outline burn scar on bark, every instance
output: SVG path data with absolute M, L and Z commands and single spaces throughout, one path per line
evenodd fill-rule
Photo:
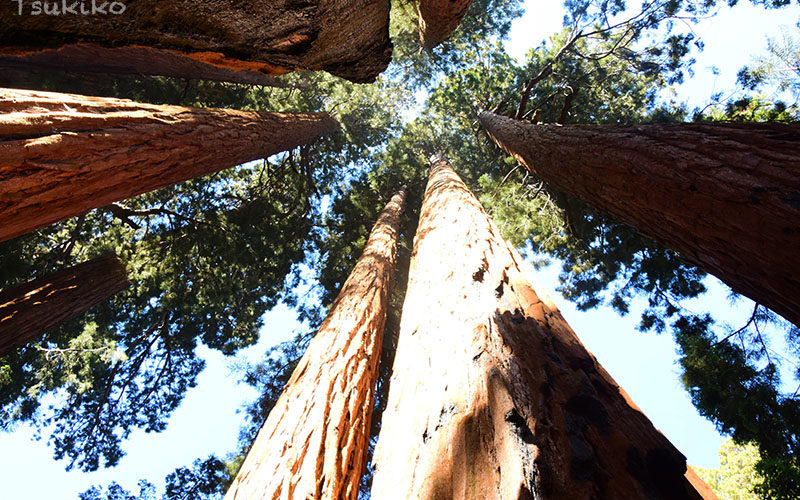
M 512 470 L 505 471 L 507 478 L 513 477 L 515 494 L 518 499 L 532 499 L 541 497 L 538 468 L 535 462 L 538 451 L 533 433 L 526 419 L 520 412 L 516 406 L 508 386 L 500 370 L 495 368 L 488 372 L 486 383 L 488 394 L 490 413 L 494 422 L 495 448 L 502 464 L 515 464 Z
M 459 413 L 459 408 L 458 404 L 454 402 L 450 402 L 441 409 L 439 417 L 435 430 L 448 424 L 451 419 L 453 415 Z
M 795 209 L 800 211 L 800 192 L 794 191 L 781 198 L 781 201 Z
M 505 420 L 514 431 L 515 434 L 525 443 L 530 444 L 534 444 L 534 438 L 523 417 L 518 413 L 516 409 L 512 409 L 505 414 Z
M 500 282 L 495 290 L 495 295 L 497 299 L 503 298 L 504 293 L 504 285 L 507 285 L 509 282 L 509 278 L 507 272 L 508 267 L 502 270 L 502 276 Z
M 695 498 L 687 493 L 682 480 L 686 470 L 685 456 L 676 457 L 666 449 L 656 448 L 643 453 L 637 447 L 630 445 L 627 450 L 626 457 L 626 471 L 639 482 L 643 490 L 652 497 L 672 498 L 681 500 Z
M 608 435 L 611 431 L 611 425 L 608 411 L 603 403 L 599 400 L 592 384 L 585 372 L 579 371 L 570 376 L 578 376 L 571 383 L 576 384 L 579 388 L 567 401 L 564 407 L 566 412 L 578 418 L 583 428 L 589 424 L 593 425 L 602 435 Z

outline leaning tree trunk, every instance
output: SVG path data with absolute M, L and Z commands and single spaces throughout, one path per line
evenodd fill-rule
M 219 68 L 225 68 L 246 79 L 255 77 L 254 73 L 277 75 L 298 69 L 323 70 L 356 82 L 372 82 L 387 66 L 391 57 L 391 43 L 389 37 L 389 0 L 146 0 L 45 2 L 52 13 L 54 7 L 61 15 L 34 15 L 36 2 L 18 0 L 0 2 L 0 64 L 16 64 L 73 70 L 128 72 L 201 78 Z M 81 15 L 80 9 L 91 10 L 92 5 L 104 5 L 105 14 Z M 63 9 L 77 5 L 78 15 Z
M 634 498 L 675 499 L 716 498 L 686 465 L 685 458 L 655 428 L 583 346 L 548 297 L 537 290 L 521 266 L 521 257 L 502 237 L 476 199 L 446 161 L 438 161 L 432 167 L 418 226 L 388 401 L 375 454 L 372 498 L 387 499 L 630 499 Z
M 489 113 L 482 113 L 479 120 L 491 137 L 505 150 L 543 180 L 632 226 L 643 234 L 676 251 L 685 259 L 719 278 L 734 290 L 773 310 L 800 326 L 800 160 L 800 125 L 772 123 L 684 124 L 659 124 L 632 126 L 582 125 L 572 126 L 538 125 L 521 122 Z
M 14 349 L 25 345 L 30 341 L 88 310 L 92 307 L 108 299 L 129 286 L 124 265 L 113 255 L 104 255 L 74 266 L 49 274 L 22 285 L 0 292 L 0 356 L 11 353 Z
M 126 100 L 44 92 L 0 89 L 0 237 L 2 241 L 109 203 L 296 147 L 334 130 L 338 123 L 324 113 L 288 114 L 142 104 Z
M 419 0 L 418 8 L 420 39 L 424 48 L 431 49 L 443 42 L 458 26 L 474 0 Z
M 393 283 L 400 215 L 404 207 L 405 193 L 405 188 L 395 195 L 379 216 L 363 252 L 307 351 L 295 369 L 285 389 L 263 426 L 227 494 L 225 499 L 357 499 L 360 479 L 365 466 L 375 383 L 377 377 L 384 325 Z

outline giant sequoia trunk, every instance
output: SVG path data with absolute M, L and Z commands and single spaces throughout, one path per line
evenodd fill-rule
M 405 190 L 400 190 L 380 214 L 363 252 L 315 337 L 293 373 L 285 389 L 260 431 L 225 499 L 357 499 L 360 478 L 365 466 L 375 383 L 377 377 L 384 325 L 393 283 L 400 215 L 405 202 Z
M 391 385 L 374 461 L 376 469 L 371 497 L 383 500 L 412 498 L 433 500 L 460 499 L 678 499 L 716 498 L 687 467 L 685 459 L 649 421 L 578 340 L 550 299 L 539 291 L 522 268 L 520 255 L 504 240 L 479 203 L 446 161 L 439 161 L 432 168 L 418 226 Z
M 41 71 L 47 73 L 55 71 L 78 73 L 84 76 L 88 73 L 95 73 L 107 75 L 149 75 L 225 82 L 276 87 L 289 87 L 286 82 L 258 71 L 246 70 L 237 70 L 217 66 L 181 55 L 146 47 L 124 47 L 112 49 L 86 44 L 77 44 L 54 50 L 44 50 L 21 56 L 4 56 L 0 51 L 0 85 L 10 87 L 19 87 L 18 83 Z
M 481 113 L 480 122 L 495 141 L 541 179 L 634 227 L 643 234 L 676 251 L 685 259 L 722 280 L 734 290 L 773 310 L 800 326 L 800 125 L 772 123 L 716 124 L 659 124 L 632 126 L 579 125 L 560 126 L 524 123 L 489 113 Z
M 325 113 L 288 114 L 142 104 L 126 100 L 44 92 L 0 89 L 0 237 L 2 241 L 106 204 L 302 145 L 335 129 L 337 123 Z
M 21 64 L 98 71 L 123 72 L 205 78 L 217 68 L 225 68 L 242 78 L 255 78 L 254 73 L 277 75 L 298 69 L 323 70 L 356 82 L 371 82 L 387 67 L 391 56 L 391 44 L 388 33 L 389 0 L 163 0 L 123 0 L 116 2 L 89 1 L 45 2 L 59 11 L 60 15 L 34 15 L 36 2 L 18 0 L 0 2 L 0 65 Z M 85 15 L 60 12 L 64 8 L 76 4 L 77 9 L 91 10 L 92 5 L 105 5 L 106 14 Z
M 129 286 L 124 265 L 114 255 L 105 255 L 42 277 L 20 286 L 0 292 L 0 356 L 6 355 L 39 336 L 55 328 L 64 322 L 81 314 Z
M 443 42 L 458 26 L 469 8 L 473 0 L 419 0 L 418 8 L 420 39 L 423 46 L 427 49 L 431 49 Z

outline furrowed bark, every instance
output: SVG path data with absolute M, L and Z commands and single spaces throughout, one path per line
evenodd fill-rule
M 374 460 L 373 498 L 442 500 L 447 499 L 684 499 L 715 498 L 712 494 L 700 495 L 692 485 L 696 478 L 686 466 L 685 459 L 651 423 L 583 346 L 546 294 L 542 293 L 522 265 L 521 257 L 505 240 L 475 198 L 445 160 L 432 167 L 417 231 L 390 390 Z
M 254 70 L 236 70 L 205 63 L 182 55 L 145 47 L 124 47 L 111 49 L 88 44 L 79 43 L 51 50 L 44 50 L 18 57 L 0 55 L 0 78 L 7 81 L 3 73 L 14 72 L 28 73 L 38 71 L 67 71 L 73 73 L 94 73 L 137 76 L 148 75 L 227 82 L 234 83 L 275 87 L 287 87 L 287 84 L 272 76 Z M 16 86 L 5 83 L 6 86 Z
M 458 26 L 472 3 L 472 0 L 419 0 L 418 8 L 420 39 L 424 48 L 431 49 L 443 42 Z
M 37 337 L 53 329 L 115 295 L 129 286 L 124 265 L 113 255 L 105 255 L 44 276 L 23 285 L 0 292 L 0 356 L 12 353 L 15 348 L 23 346 Z
M 307 351 L 300 361 L 280 398 L 266 420 L 226 496 L 226 500 L 241 499 L 356 499 L 366 459 L 375 382 L 377 378 L 384 326 L 394 278 L 400 215 L 404 207 L 405 189 L 395 195 L 379 216 L 363 252 Z
M 553 126 L 523 123 L 489 113 L 481 113 L 479 121 L 496 143 L 543 180 L 633 227 L 643 234 L 676 251 L 685 259 L 719 278 L 734 290 L 771 309 L 793 323 L 800 325 L 800 172 L 800 125 L 775 123 L 681 124 L 659 124 L 632 126 L 586 125 Z
M 0 241 L 14 237 L 91 209 L 162 187 L 271 155 L 309 142 L 334 130 L 338 123 L 325 113 L 288 114 L 143 104 L 126 100 L 44 92 L 0 89 Z
M 388 32 L 389 0 L 191 0 L 121 0 L 110 13 L 87 15 L 60 12 L 60 15 L 33 15 L 33 1 L 0 2 L 0 60 L 68 68 L 80 60 L 93 71 L 134 65 L 141 73 L 162 75 L 183 68 L 182 77 L 200 78 L 198 71 L 212 71 L 214 67 L 236 71 L 257 72 L 273 76 L 298 69 L 323 70 L 356 82 L 372 82 L 387 66 L 391 57 L 391 44 Z M 92 1 L 80 0 L 74 3 L 91 10 Z M 61 2 L 47 2 L 59 9 L 63 9 Z M 188 60 L 176 66 L 175 56 Z M 200 66 L 192 66 L 191 61 L 199 62 Z

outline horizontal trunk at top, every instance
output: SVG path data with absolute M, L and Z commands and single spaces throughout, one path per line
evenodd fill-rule
M 80 0 L 76 2 L 35 2 L 50 5 L 49 15 L 43 11 L 36 16 L 34 1 L 26 0 L 0 2 L 0 60 L 66 67 L 79 61 L 99 72 L 104 68 L 133 67 L 145 74 L 164 74 L 176 71 L 175 55 L 215 67 L 277 75 L 298 69 L 323 70 L 356 82 L 371 82 L 387 67 L 391 56 L 391 44 L 388 33 L 389 0 L 253 0 L 245 2 L 234 0 L 122 0 L 115 2 Z M 194 68 L 186 61 L 183 77 L 201 78 L 201 64 Z M 106 5 L 106 13 L 82 14 L 80 8 L 91 10 L 93 5 Z M 65 5 L 72 8 L 67 12 L 61 12 Z M 137 60 L 131 61 L 132 50 L 135 54 Z M 59 15 L 53 15 L 53 8 L 58 9 Z
M 518 253 L 507 243 L 479 203 L 446 161 L 434 163 L 426 190 L 417 231 L 388 400 L 375 453 L 372 498 L 384 500 L 415 498 L 428 500 L 467 499 L 627 500 L 632 499 L 714 499 L 714 495 L 687 467 L 685 459 L 652 424 L 581 343 L 547 295 L 539 290 L 526 270 Z
M 337 122 L 325 113 L 290 114 L 144 104 L 122 99 L 100 98 L 47 92 L 0 89 L 0 242 L 58 221 L 116 201 L 297 147 L 329 133 L 337 127 Z
M 244 69 L 237 70 L 218 66 L 172 52 L 145 47 L 128 47 L 108 48 L 85 43 L 79 43 L 50 50 L 43 50 L 18 56 L 9 56 L 0 54 L 0 84 L 11 87 L 18 87 L 9 83 L 6 73 L 16 73 L 29 74 L 39 72 L 63 71 L 73 73 L 96 73 L 116 75 L 149 75 L 225 82 L 276 87 L 287 87 L 288 85 L 279 79 L 259 71 Z
M 74 318 L 129 286 L 124 265 L 113 255 L 105 255 L 44 276 L 22 285 L 0 292 L 0 356 L 11 353 L 15 348 L 23 346 L 39 336 L 57 327 L 67 320 Z
M 343 286 L 328 315 L 294 371 L 285 389 L 260 431 L 226 496 L 226 500 L 243 499 L 357 499 L 360 479 L 365 466 L 375 383 L 377 379 L 385 321 L 394 279 L 400 216 L 404 207 L 405 189 L 395 195 L 379 216 L 360 258 Z
M 517 121 L 489 113 L 481 113 L 480 122 L 495 142 L 543 180 L 633 227 L 643 234 L 676 251 L 685 259 L 719 278 L 734 290 L 773 310 L 795 324 L 800 326 L 800 125 L 776 123 L 695 123 L 624 126 L 598 125 L 539 125 Z

